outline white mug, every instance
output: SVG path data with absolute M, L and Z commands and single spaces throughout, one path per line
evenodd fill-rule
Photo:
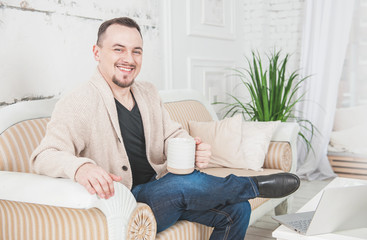
M 182 138 L 173 138 L 168 140 L 167 161 L 167 170 L 172 173 L 177 174 L 187 174 L 192 173 L 195 167 L 195 156 L 196 144 L 194 139 Z

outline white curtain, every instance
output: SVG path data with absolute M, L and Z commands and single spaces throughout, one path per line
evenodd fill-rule
M 333 120 L 336 106 L 338 87 L 341 75 L 349 38 L 349 34 L 352 21 L 354 5 L 354 0 L 306 0 L 306 8 L 302 44 L 300 70 L 301 77 L 310 76 L 301 87 L 305 94 L 304 101 L 299 104 L 297 109 L 304 119 L 308 119 L 317 127 L 320 132 L 315 134 L 311 143 L 314 150 L 307 153 L 305 145 L 299 141 L 298 146 L 299 151 L 298 168 L 297 174 L 308 180 L 323 179 L 335 176 L 329 164 L 327 157 L 327 148 L 333 124 Z

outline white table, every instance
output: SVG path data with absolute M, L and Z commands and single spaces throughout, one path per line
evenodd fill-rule
M 272 236 L 278 240 L 356 240 L 367 239 L 367 228 L 356 229 L 326 234 L 311 236 L 306 236 L 298 233 L 282 225 L 272 232 Z M 367 184 L 367 180 L 362 180 L 347 178 L 336 178 L 324 188 L 337 187 L 348 186 L 352 186 L 364 184 Z M 314 211 L 315 210 L 320 199 L 322 194 L 322 190 L 301 208 L 298 212 Z

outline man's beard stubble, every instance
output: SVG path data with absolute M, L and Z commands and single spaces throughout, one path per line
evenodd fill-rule
M 126 82 L 128 83 L 118 81 L 114 75 L 112 78 L 112 82 L 118 86 L 122 88 L 126 88 L 129 87 L 134 83 L 135 79 L 134 79 L 130 82 Z

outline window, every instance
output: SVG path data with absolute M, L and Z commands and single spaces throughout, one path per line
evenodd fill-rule
M 367 0 L 356 0 L 354 19 L 352 24 L 349 45 L 347 51 L 342 75 L 339 87 L 337 108 L 345 107 L 349 107 L 367 104 L 367 13 Z

